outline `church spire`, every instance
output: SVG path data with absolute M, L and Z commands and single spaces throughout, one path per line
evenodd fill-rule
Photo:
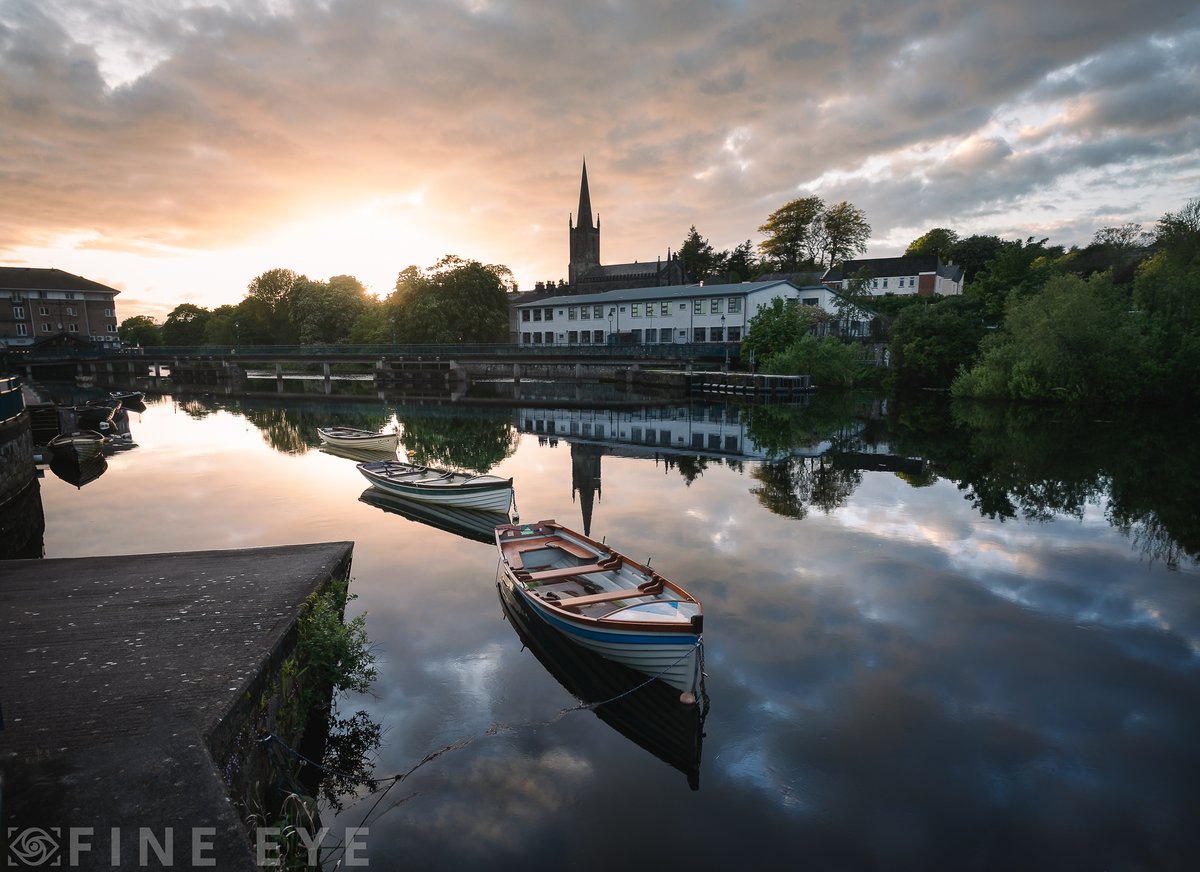
M 578 209 L 577 213 L 578 219 L 577 227 L 593 228 L 589 189 L 588 184 L 586 164 L 586 158 L 584 158 L 583 165 Z

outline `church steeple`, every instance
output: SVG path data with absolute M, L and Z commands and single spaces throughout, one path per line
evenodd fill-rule
M 586 162 L 584 158 L 579 198 L 578 224 L 573 224 L 569 217 L 569 240 L 570 258 L 568 270 L 568 283 L 573 286 L 577 283 L 578 278 L 589 270 L 600 265 L 600 224 L 598 215 L 593 225 Z

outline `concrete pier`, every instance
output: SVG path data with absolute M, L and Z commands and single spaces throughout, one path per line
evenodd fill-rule
M 306 597 L 349 572 L 352 542 L 339 542 L 255 549 L 68 559 L 5 561 L 0 566 L 0 863 L 10 863 L 18 842 L 56 847 L 63 867 L 84 869 L 192 867 L 195 859 L 224 871 L 256 868 L 245 824 L 227 797 L 226 785 L 214 760 L 248 708 L 275 676 L 280 660 L 294 644 L 294 627 Z M 29 841 L 34 827 L 45 832 L 45 840 Z M 172 862 L 160 860 L 168 839 Z

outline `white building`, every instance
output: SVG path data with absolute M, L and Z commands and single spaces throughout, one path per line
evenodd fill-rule
M 848 289 L 851 279 L 862 270 L 869 278 L 868 292 L 873 296 L 894 295 L 946 296 L 963 294 L 964 270 L 960 265 L 943 263 L 936 254 L 898 257 L 851 260 L 830 268 L 822 278 L 823 282 L 833 288 Z
M 754 314 L 777 298 L 817 306 L 835 318 L 839 313 L 833 303 L 838 294 L 824 285 L 798 287 L 786 280 L 729 284 L 660 286 L 619 290 L 601 293 L 554 296 L 516 304 L 517 340 L 520 345 L 560 346 L 622 344 L 668 344 L 742 342 Z M 863 312 L 850 331 L 865 336 L 868 315 Z

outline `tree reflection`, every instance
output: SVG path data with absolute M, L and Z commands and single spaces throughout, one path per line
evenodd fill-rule
M 828 456 L 812 457 L 793 457 L 762 464 L 750 473 L 761 484 L 750 491 L 766 509 L 782 516 L 801 519 L 807 516 L 810 505 L 828 514 L 845 503 L 862 481 L 861 470 L 836 466 Z
M 414 462 L 433 466 L 448 466 L 480 473 L 486 472 L 513 454 L 518 443 L 519 436 L 507 414 L 471 414 L 439 409 L 435 411 L 402 412 L 403 429 L 401 442 Z

